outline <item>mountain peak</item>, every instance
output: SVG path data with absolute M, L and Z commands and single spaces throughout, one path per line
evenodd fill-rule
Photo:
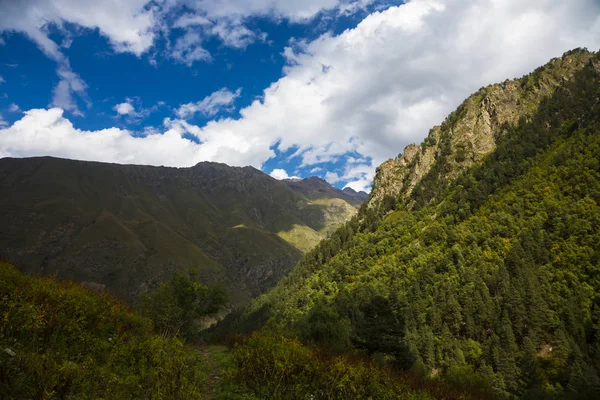
M 482 88 L 467 99 L 440 125 L 431 129 L 428 136 L 421 145 L 409 144 L 397 158 L 388 160 L 378 167 L 374 181 L 369 207 L 378 207 L 386 196 L 397 198 L 408 208 L 412 208 L 414 204 L 412 197 L 418 196 L 422 192 L 425 176 L 431 190 L 427 190 L 430 196 L 438 193 L 470 166 L 480 162 L 495 149 L 497 140 L 502 137 L 504 124 L 515 124 L 522 118 L 534 114 L 543 100 L 550 96 L 565 83 L 573 79 L 574 75 L 592 61 L 595 54 L 584 49 L 575 49 L 537 69 L 532 73 L 519 79 L 509 80 Z M 432 198 L 424 198 L 425 202 Z

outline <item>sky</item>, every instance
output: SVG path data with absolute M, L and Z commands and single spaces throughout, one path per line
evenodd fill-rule
M 188 167 L 202 161 L 222 162 L 235 166 L 251 165 L 278 179 L 318 176 L 338 187 L 369 191 L 378 164 L 401 153 L 406 145 L 419 142 L 470 94 L 489 84 L 519 77 L 576 47 L 600 50 L 600 0 L 303 0 L 0 0 L 0 157 L 54 156 L 81 160 Z

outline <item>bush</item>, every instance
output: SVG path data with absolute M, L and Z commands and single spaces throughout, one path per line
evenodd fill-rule
M 195 281 L 193 272 L 183 273 L 177 272 L 169 281 L 161 283 L 157 288 L 141 296 L 141 308 L 142 314 L 152 320 L 156 331 L 167 337 L 174 337 L 180 335 L 185 338 L 193 337 L 198 331 L 197 322 L 203 317 L 217 312 L 226 301 L 225 291 L 219 286 L 207 287 Z
M 0 263 L 0 370 L 0 398 L 15 399 L 41 399 L 70 398 L 84 399 L 175 398 L 200 398 L 203 377 L 198 374 L 198 358 L 175 339 L 167 339 L 153 335 L 150 321 L 131 313 L 124 304 L 105 294 L 93 292 L 79 285 L 48 278 L 33 278 L 25 276 L 9 265 Z
M 401 379 L 367 361 L 353 359 L 346 356 L 329 357 L 307 347 L 295 338 L 288 338 L 272 333 L 256 332 L 236 345 L 233 354 L 236 367 L 234 377 L 259 395 L 272 399 L 425 399 L 431 398 L 427 393 L 414 391 Z

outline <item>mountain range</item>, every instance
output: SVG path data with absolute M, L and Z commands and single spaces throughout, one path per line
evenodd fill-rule
M 199 278 L 208 283 L 222 282 L 234 304 L 242 304 L 274 284 L 291 270 L 302 254 L 356 213 L 367 194 L 338 190 L 317 177 L 294 181 L 279 181 L 252 167 L 236 168 L 222 164 L 203 162 L 191 168 L 173 168 L 109 164 L 42 157 L 35 159 L 0 159 L 0 255 L 23 266 L 24 271 L 84 282 L 95 287 L 105 287 L 113 293 L 128 299 L 166 279 L 175 271 L 193 268 L 199 271 Z

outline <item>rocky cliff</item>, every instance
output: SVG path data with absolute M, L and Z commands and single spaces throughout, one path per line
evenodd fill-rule
M 408 145 L 397 158 L 386 161 L 377 170 L 368 207 L 377 207 L 387 195 L 398 199 L 403 206 L 411 210 L 417 203 L 425 203 L 432 200 L 431 194 L 424 195 L 420 189 L 426 182 L 428 187 L 437 186 L 433 194 L 437 194 L 465 170 L 472 165 L 480 162 L 495 149 L 497 140 L 503 135 L 505 124 L 515 124 L 522 118 L 528 118 L 535 113 L 542 100 L 552 95 L 556 89 L 572 79 L 574 74 L 592 61 L 593 55 L 586 50 L 578 49 L 564 54 L 561 58 L 554 59 L 521 79 L 509 80 L 482 88 L 466 100 L 439 126 L 434 127 L 421 145 Z

